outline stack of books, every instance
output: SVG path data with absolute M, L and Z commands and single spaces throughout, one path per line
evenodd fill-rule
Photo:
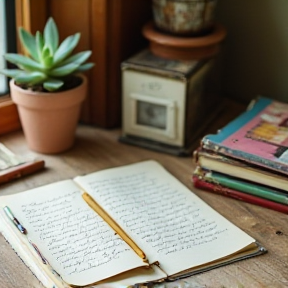
M 193 174 L 193 182 L 195 187 L 268 208 L 288 214 L 288 104 L 263 97 L 259 97 L 250 103 L 247 110 L 214 135 L 208 135 L 203 138 L 200 146 L 194 153 L 194 158 L 197 164 L 196 168 Z

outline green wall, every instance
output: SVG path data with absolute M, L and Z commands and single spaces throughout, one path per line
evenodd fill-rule
M 288 0 L 254 0 L 250 1 L 240 0 L 218 0 L 216 19 L 226 27 L 227 31 L 227 36 L 222 45 L 222 52 L 220 57 L 220 61 L 222 67 L 221 86 L 222 94 L 241 101 L 246 102 L 260 94 L 272 98 L 288 102 Z

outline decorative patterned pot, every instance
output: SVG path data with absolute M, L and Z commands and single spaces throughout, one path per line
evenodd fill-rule
M 37 152 L 48 154 L 53 154 L 62 152 L 68 149 L 74 144 L 75 132 L 79 118 L 81 105 L 86 96 L 87 88 L 87 78 L 83 75 L 78 75 L 83 79 L 82 84 L 72 89 L 60 92 L 47 93 L 45 92 L 35 92 L 23 89 L 16 85 L 12 79 L 10 82 L 11 97 L 13 101 L 17 106 L 24 134 L 29 148 Z
M 217 1 L 218 0 L 153 0 L 153 10 L 154 22 L 157 28 L 163 32 L 170 33 L 176 35 L 181 35 L 194 36 L 203 35 L 208 33 L 212 30 L 214 23 L 214 13 Z

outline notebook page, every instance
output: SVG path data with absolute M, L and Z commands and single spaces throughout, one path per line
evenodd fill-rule
M 150 262 L 159 261 L 161 267 L 169 276 L 186 269 L 210 262 L 233 253 L 256 241 L 227 220 L 200 199 L 155 161 L 146 161 L 139 163 L 111 169 L 80 177 L 75 179 L 108 212 L 133 239 L 146 254 Z
M 1 204 L 9 206 L 15 216 L 28 231 L 27 236 L 23 235 L 19 232 L 19 237 L 27 237 L 35 244 L 50 264 L 61 276 L 65 282 L 75 285 L 85 285 L 90 284 L 134 268 L 144 266 L 143 262 L 129 246 L 118 236 L 114 232 L 83 200 L 81 196 L 82 193 L 72 180 L 68 180 L 52 184 L 14 195 L 1 198 Z

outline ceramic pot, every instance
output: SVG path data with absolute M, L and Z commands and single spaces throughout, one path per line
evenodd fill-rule
M 81 104 L 86 97 L 87 89 L 87 78 L 83 75 L 79 75 L 83 80 L 81 85 L 66 91 L 49 93 L 43 92 L 35 92 L 23 89 L 16 85 L 12 79 L 10 82 L 10 91 L 12 100 L 17 106 L 24 134 L 29 148 L 37 152 L 48 154 L 53 154 L 62 152 L 72 147 L 75 137 L 75 132 L 80 114 Z
M 218 54 L 220 50 L 220 46 L 222 42 L 226 36 L 226 30 L 224 26 L 218 23 L 215 24 L 210 34 L 205 35 L 196 37 L 181 37 L 165 34 L 162 33 L 155 29 L 155 27 L 152 22 L 148 22 L 143 28 L 142 32 L 145 38 L 149 40 L 149 48 L 152 53 L 157 56 L 168 59 L 177 60 L 199 60 L 213 57 Z
M 176 35 L 181 35 L 194 36 L 208 34 L 213 27 L 214 23 L 214 14 L 217 0 L 153 0 L 153 10 L 154 22 L 157 28 L 163 32 L 170 33 Z

